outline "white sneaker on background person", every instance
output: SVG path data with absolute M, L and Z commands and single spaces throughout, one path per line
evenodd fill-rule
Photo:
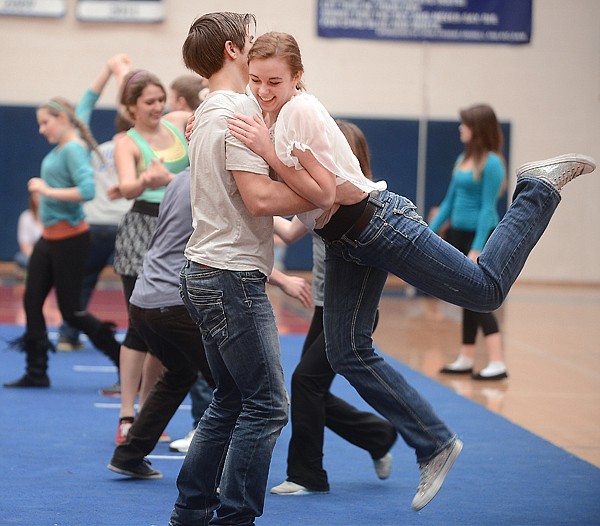
M 181 453 L 187 453 L 188 450 L 194 435 L 195 430 L 191 430 L 185 437 L 181 439 L 176 440 L 170 443 L 168 450 Z

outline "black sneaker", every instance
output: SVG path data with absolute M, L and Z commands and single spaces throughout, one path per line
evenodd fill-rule
M 23 387 L 27 388 L 31 387 L 36 388 L 46 388 L 50 387 L 50 381 L 49 377 L 45 374 L 41 376 L 32 376 L 29 374 L 25 374 L 19 379 L 12 382 L 7 382 L 3 384 L 4 387 L 11 388 L 16 388 L 14 387 L 23 388 Z
M 163 476 L 161 472 L 150 467 L 151 462 L 145 459 L 133 466 L 127 467 L 118 466 L 114 459 L 107 465 L 108 469 L 119 474 L 139 479 L 161 479 Z

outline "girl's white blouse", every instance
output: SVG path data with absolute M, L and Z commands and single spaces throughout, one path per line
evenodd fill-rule
M 347 140 L 334 120 L 320 102 L 312 95 L 302 92 L 283 105 L 276 121 L 274 131 L 274 143 L 277 156 L 286 165 L 301 171 L 302 167 L 293 153 L 294 148 L 304 151 L 309 150 L 320 164 L 335 175 L 337 185 L 350 181 L 365 192 L 376 190 L 384 190 L 388 187 L 385 181 L 374 182 L 368 179 L 362 174 L 358 160 L 353 153 Z M 328 211 L 318 209 L 297 215 L 310 230 L 323 227 L 323 216 L 329 219 Z M 320 217 L 322 221 L 316 222 Z

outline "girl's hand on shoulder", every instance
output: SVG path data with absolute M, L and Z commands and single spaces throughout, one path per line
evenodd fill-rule
M 188 143 L 190 142 L 191 135 L 193 131 L 193 127 L 195 119 L 195 114 L 192 114 L 189 118 L 186 125 L 185 130 L 185 137 Z
M 232 118 L 227 119 L 229 129 L 232 135 L 239 140 L 257 154 L 266 159 L 268 155 L 274 151 L 274 147 L 267 127 L 261 116 L 256 114 L 252 117 L 239 113 L 235 113 Z

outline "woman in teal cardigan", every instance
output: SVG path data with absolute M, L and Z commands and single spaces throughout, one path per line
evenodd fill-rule
M 449 187 L 436 215 L 429 226 L 436 234 L 447 221 L 451 224 L 446 237 L 448 242 L 457 248 L 475 262 L 491 232 L 498 223 L 497 200 L 505 189 L 506 173 L 505 161 L 502 154 L 503 134 L 493 109 L 489 105 L 481 104 L 460 111 L 461 123 L 459 127 L 460 139 L 465 146 L 464 152 L 457 159 Z M 446 374 L 471 374 L 475 380 L 499 380 L 507 377 L 507 369 L 502 357 L 502 344 L 498 323 L 494 313 L 481 313 L 463 309 L 462 334 L 462 343 L 459 356 L 455 361 L 442 368 L 440 372 Z M 480 326 L 484 335 L 484 340 L 489 359 L 488 365 L 477 374 L 473 374 L 474 357 L 476 336 Z

